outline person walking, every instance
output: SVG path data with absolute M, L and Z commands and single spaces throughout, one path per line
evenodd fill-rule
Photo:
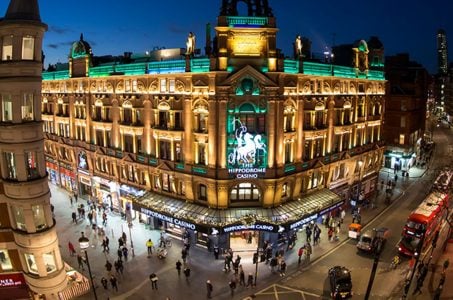
M 125 246 L 123 246 L 122 251 L 125 261 L 127 261 L 128 257 L 128 248 Z
M 117 293 L 118 291 L 117 280 L 115 276 L 112 274 L 110 277 L 110 282 L 112 287 L 112 291 L 114 289 Z
M 234 292 L 236 288 L 236 282 L 234 278 L 229 281 L 229 286 L 232 298 L 234 296 Z
M 103 278 L 102 276 L 101 283 L 105 290 L 108 290 L 108 280 L 104 277 Z
M 105 266 L 106 270 L 109 275 L 111 275 L 112 265 L 107 259 Z
M 245 286 L 246 285 L 245 282 L 245 273 L 242 267 L 242 265 L 240 265 L 239 268 L 239 283 L 241 286 Z
M 282 277 L 286 275 L 285 272 L 286 274 L 286 263 L 284 259 L 283 258 L 280 264 L 280 276 L 282 276 Z
M 187 265 L 184 269 L 184 271 L 183 271 L 186 278 L 187 283 L 189 280 L 191 271 L 189 267 Z
M 73 223 L 77 224 L 77 216 L 76 212 L 72 212 L 72 219 Z
M 153 244 L 152 240 L 151 239 L 147 239 L 149 240 L 146 243 L 146 245 L 148 253 L 148 259 L 152 254 L 152 249 L 154 245 Z
M 73 205 L 73 197 L 72 199 L 71 195 L 69 195 L 69 201 L 70 199 L 71 208 Z
M 68 247 L 70 254 L 70 256 L 74 256 L 76 253 L 75 249 L 73 244 L 69 241 L 68 243 Z
M 84 271 L 84 265 L 83 263 L 84 261 L 81 255 L 79 254 L 77 254 L 78 267 Z
M 181 255 L 184 265 L 186 265 L 187 253 L 187 251 L 184 247 L 181 252 Z
M 248 275 L 247 284 L 246 288 L 250 287 L 248 286 L 254 287 L 254 282 L 253 280 L 254 278 L 252 273 L 249 273 Z
M 151 282 L 152 287 L 153 291 L 155 288 L 157 291 L 158 287 L 157 285 L 158 279 L 158 278 L 156 274 L 155 273 L 151 273 L 149 277 L 149 278 Z
M 123 253 L 122 248 L 123 247 L 125 246 L 120 246 L 122 247 L 118 248 L 117 253 L 119 261 L 120 260 L 122 260 Z
M 301 263 L 304 250 L 304 246 L 303 246 L 299 248 L 298 253 L 298 263 L 300 266 L 300 262 Z
M 181 271 L 182 264 L 180 260 L 179 259 L 176 263 L 176 269 L 178 273 L 178 277 L 179 275 L 180 277 Z
M 213 286 L 210 280 L 207 280 L 206 284 L 207 292 L 207 298 L 211 299 L 212 297 Z

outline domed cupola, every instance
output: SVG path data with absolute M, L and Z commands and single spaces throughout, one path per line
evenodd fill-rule
M 89 43 L 85 41 L 81 33 L 80 40 L 73 43 L 70 52 L 69 57 L 70 73 L 70 77 L 83 77 L 88 76 L 89 68 L 92 63 L 92 49 Z

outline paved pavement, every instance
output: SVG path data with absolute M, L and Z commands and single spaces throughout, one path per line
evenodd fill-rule
M 104 265 L 108 259 L 112 264 L 117 257 L 116 252 L 119 238 L 123 231 L 127 233 L 127 244 L 130 249 L 130 235 L 126 222 L 117 215 L 109 213 L 106 231 L 110 239 L 110 253 L 103 253 L 101 245 L 102 238 L 94 232 L 86 219 L 79 220 L 77 224 L 72 223 L 71 212 L 76 210 L 76 203 L 71 207 L 67 191 L 50 184 L 52 195 L 51 201 L 54 206 L 61 251 L 64 260 L 73 267 L 77 268 L 77 261 L 75 257 L 71 257 L 67 246 L 69 240 L 78 248 L 78 239 L 83 231 L 90 240 L 91 246 L 88 252 L 91 268 L 98 286 L 96 290 L 99 299 L 143 299 L 164 300 L 168 297 L 172 300 L 206 299 L 206 280 L 210 279 L 214 287 L 213 299 L 242 299 L 248 296 L 258 299 L 299 299 L 294 295 L 302 295 L 300 299 L 316 299 L 321 297 L 306 291 L 300 291 L 278 285 L 271 285 L 282 279 L 277 275 L 271 273 L 267 265 L 260 263 L 258 272 L 257 287 L 252 289 L 246 289 L 239 286 L 234 296 L 230 295 L 228 283 L 233 273 L 223 273 L 223 259 L 215 260 L 213 254 L 195 246 L 191 248 L 188 264 L 192 271 L 190 278 L 187 282 L 183 275 L 178 277 L 175 267 L 175 263 L 180 257 L 182 246 L 182 241 L 173 238 L 173 244 L 166 259 L 160 260 L 154 254 L 151 258 L 147 258 L 146 242 L 150 237 L 156 244 L 160 234 L 159 230 L 150 230 L 135 219 L 131 230 L 135 256 L 133 258 L 129 250 L 129 260 L 124 264 L 125 268 L 124 274 L 117 276 L 119 281 L 118 292 L 113 292 L 110 288 L 106 291 L 100 284 L 100 278 L 107 275 Z M 327 230 L 322 230 L 321 243 L 313 248 L 312 264 L 331 251 L 343 241 L 347 240 L 347 229 L 342 231 L 339 242 L 327 242 Z M 300 271 L 297 262 L 297 249 L 305 243 L 304 233 L 300 232 L 298 236 L 296 246 L 285 254 L 288 267 L 287 277 Z M 422 176 L 426 170 L 417 168 L 411 168 L 409 178 L 399 178 L 392 199 L 399 197 L 404 194 L 404 188 L 414 180 Z M 362 223 L 367 224 L 386 207 L 384 203 L 385 192 L 381 192 L 376 199 L 377 208 L 362 210 Z M 241 263 L 246 274 L 255 272 L 255 267 L 252 263 L 252 254 L 241 253 L 242 259 Z M 148 277 L 151 272 L 156 273 L 159 278 L 157 291 L 152 290 Z M 380 174 L 380 180 L 385 180 L 390 177 L 391 171 L 383 169 Z M 78 299 L 93 299 L 94 295 L 90 292 Z M 345 224 L 350 224 L 352 215 L 348 214 L 345 220 Z M 78 204 L 82 203 L 86 204 L 85 200 L 79 198 Z M 100 216 L 98 216 L 98 224 L 102 223 Z M 86 269 L 82 273 L 88 277 Z M 302 265 L 302 270 L 308 265 Z

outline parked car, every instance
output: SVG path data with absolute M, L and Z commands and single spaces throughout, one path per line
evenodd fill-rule
M 366 232 L 362 233 L 357 244 L 358 249 L 365 252 L 372 253 L 380 252 L 385 244 L 387 239 L 389 235 L 389 229 L 384 227 L 378 229 L 368 230 Z
M 345 267 L 339 266 L 335 266 L 330 268 L 328 272 L 329 279 L 330 283 L 331 293 L 332 299 L 346 299 L 352 297 L 352 287 L 351 274 L 349 270 Z

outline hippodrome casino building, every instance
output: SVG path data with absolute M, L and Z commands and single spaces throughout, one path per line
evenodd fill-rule
M 42 94 L 42 117 L 44 124 L 46 165 L 50 180 L 83 198 L 95 199 L 125 213 L 128 218 L 136 218 L 154 228 L 164 229 L 176 235 L 188 230 L 193 242 L 201 245 L 216 244 L 223 248 L 230 247 L 234 238 L 253 235 L 255 245 L 265 239 L 275 241 L 284 233 L 294 230 L 347 203 L 349 199 L 361 200 L 375 191 L 384 151 L 381 135 L 385 95 L 385 83 L 383 71 L 383 52 L 370 48 L 365 40 L 358 40 L 350 50 L 350 66 L 336 65 L 332 60 L 325 62 L 310 60 L 296 38 L 292 57 L 286 57 L 277 49 L 276 36 L 278 31 L 274 14 L 266 1 L 244 1 L 249 8 L 247 15 L 238 15 L 237 1 L 223 1 L 215 29 L 207 25 L 205 55 L 196 49 L 196 33 L 189 35 L 185 48 L 156 50 L 142 55 L 128 53 L 113 62 L 93 55 L 91 46 L 81 37 L 71 48 L 67 68 L 43 73 Z

